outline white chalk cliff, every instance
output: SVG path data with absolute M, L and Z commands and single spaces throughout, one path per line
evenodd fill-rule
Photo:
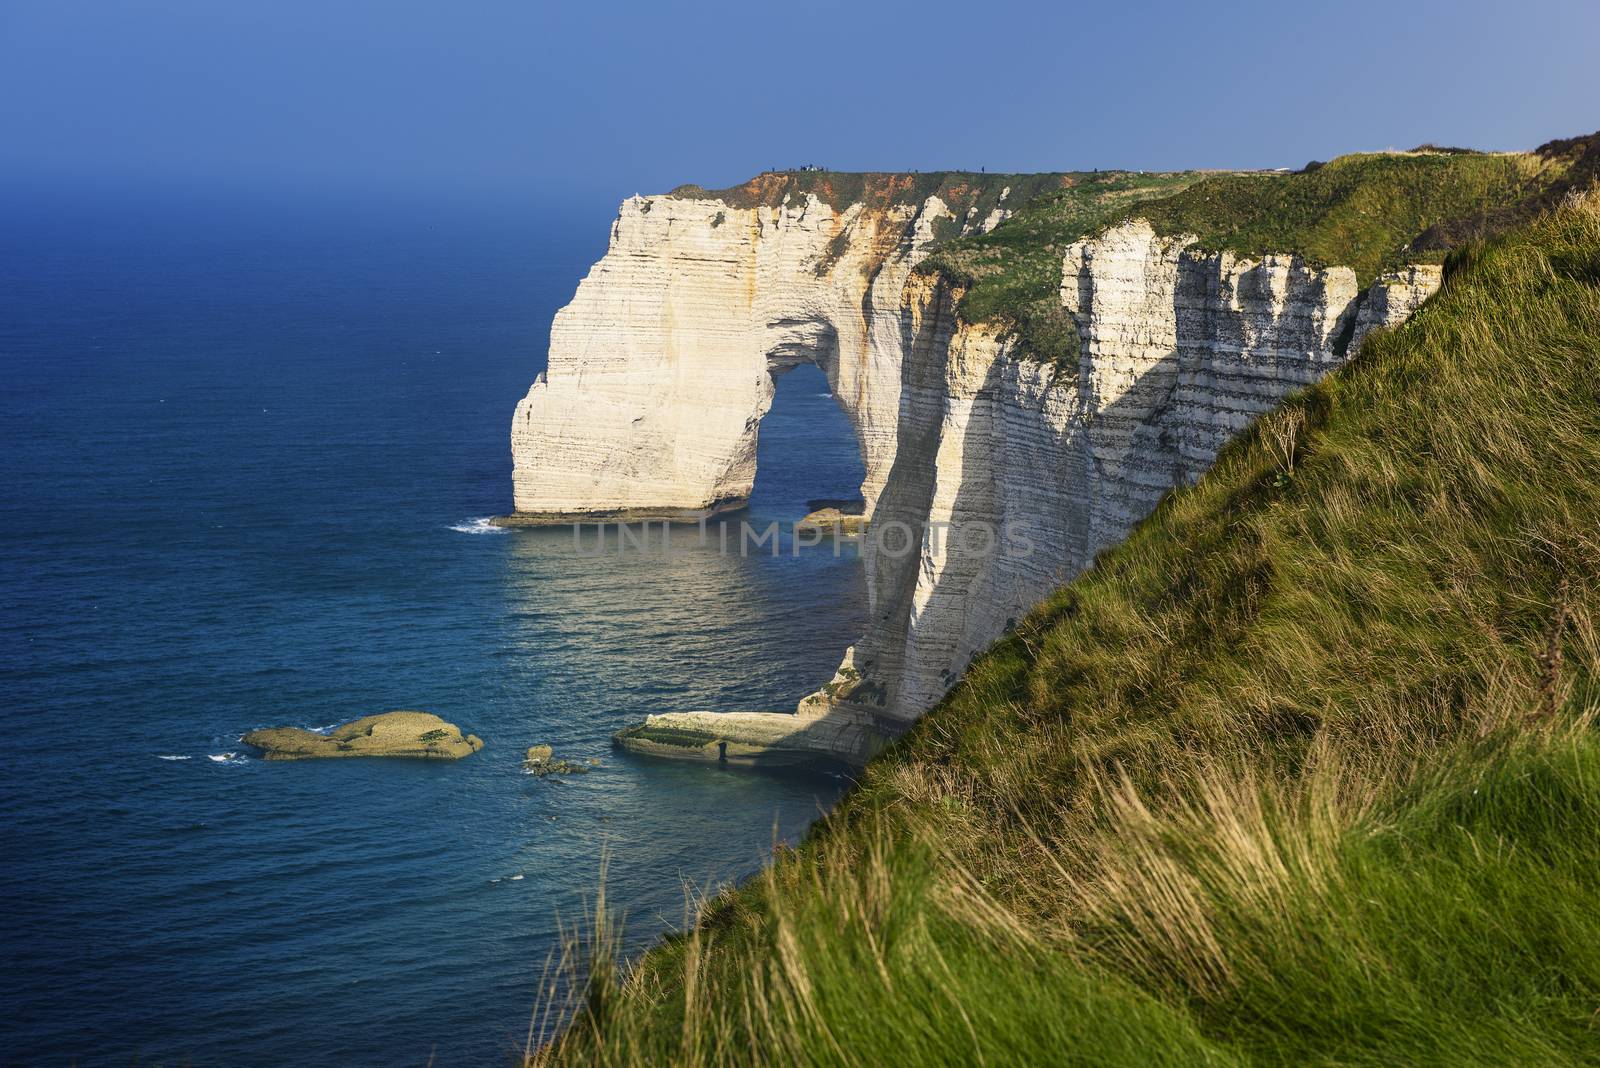
M 859 202 L 837 210 L 810 193 L 772 204 L 740 209 L 717 199 L 667 196 L 629 198 L 613 225 L 609 250 L 554 319 L 547 369 L 516 409 L 512 431 L 516 512 L 558 515 L 609 511 L 645 514 L 692 512 L 741 503 L 753 487 L 758 424 L 774 398 L 774 377 L 804 361 L 819 365 L 856 432 L 866 471 L 863 493 L 874 500 L 894 458 L 901 358 L 901 295 L 912 267 L 931 243 L 936 224 L 957 222 L 955 213 L 935 195 L 918 204 L 893 204 L 872 211 Z M 992 228 L 1006 213 L 999 208 L 979 225 Z
M 1290 256 L 1252 259 L 1189 250 L 1189 239 L 1162 239 L 1138 219 L 1067 249 L 1060 299 L 1077 324 L 1081 347 L 1076 367 L 1057 368 L 1018 356 L 1014 342 L 958 320 L 954 293 L 940 280 L 916 277 L 907 292 L 905 322 L 909 337 L 897 458 L 873 519 L 879 528 L 897 519 L 920 533 L 920 553 L 894 560 L 882 545 L 867 555 L 869 586 L 875 594 L 871 627 L 852 653 L 856 679 L 834 687 L 850 706 L 886 719 L 886 728 L 911 721 L 938 700 L 975 656 L 1045 595 L 1086 568 L 1097 553 L 1120 542 L 1170 488 L 1199 478 L 1228 439 L 1287 395 L 1338 367 L 1369 330 L 1406 318 L 1441 282 L 1437 267 L 1415 267 L 1381 279 L 1363 294 L 1350 268 L 1315 269 Z M 964 528 L 1005 532 L 998 552 L 982 536 L 958 536 Z
M 707 712 L 654 715 L 646 726 L 859 760 L 937 701 L 976 655 L 1047 593 L 1124 537 L 1170 487 L 1197 479 L 1228 439 L 1288 394 L 1338 367 L 1370 329 L 1406 318 L 1441 282 L 1437 267 L 1411 267 L 1362 290 L 1349 267 L 1317 268 L 1289 255 L 1253 259 L 1198 250 L 1191 239 L 1160 236 L 1138 218 L 1068 248 L 1062 266 L 1060 302 L 1077 324 L 1081 345 L 1076 366 L 1054 367 L 1023 357 L 1013 339 L 957 316 L 958 292 L 942 278 L 912 273 L 940 223 L 988 229 L 1005 214 L 992 209 L 981 221 L 933 196 L 919 203 L 833 206 L 810 194 L 747 208 L 701 194 L 630 199 L 622 206 L 607 253 L 554 321 L 548 370 L 517 407 L 512 428 L 516 510 L 536 517 L 599 513 L 672 514 L 738 503 L 751 491 L 758 427 L 773 398 L 773 377 L 805 360 L 820 366 L 856 432 L 867 471 L 862 489 L 877 534 L 864 544 L 871 621 L 833 680 L 792 714 L 722 719 Z M 993 547 L 983 531 L 1003 532 Z

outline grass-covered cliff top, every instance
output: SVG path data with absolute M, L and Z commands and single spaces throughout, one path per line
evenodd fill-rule
M 1043 359 L 1077 358 L 1077 334 L 1071 318 L 1062 310 L 1059 295 L 1063 258 L 1067 245 L 1133 215 L 1143 206 L 1208 180 L 1198 172 L 1148 173 L 1111 171 L 1069 176 L 1061 188 L 1036 196 L 988 234 L 957 238 L 937 247 L 916 269 L 927 274 L 942 274 L 964 290 L 959 312 L 971 323 L 996 323 L 1017 331 L 1029 353 Z
M 1012 208 L 1069 183 L 1076 176 L 1060 173 L 1008 174 L 959 171 L 913 172 L 850 172 L 797 170 L 766 172 L 742 184 L 724 189 L 708 190 L 696 185 L 683 185 L 671 191 L 670 196 L 716 199 L 738 208 L 779 205 L 787 197 L 799 197 L 809 193 L 839 209 L 859 202 L 878 209 L 896 205 L 919 205 L 936 194 L 962 218 L 973 208 L 980 220 L 999 204 L 1003 192 L 1006 206 Z
M 941 273 L 966 290 L 959 309 L 970 322 L 999 324 L 1017 332 L 1028 353 L 1043 359 L 1071 359 L 1077 356 L 1075 328 L 1059 306 L 1060 265 L 1067 245 L 1127 219 L 1142 215 L 1163 235 L 1194 234 L 1201 248 L 1255 257 L 1265 252 L 1298 253 L 1314 264 L 1352 266 L 1364 286 L 1382 270 L 1408 262 L 1436 261 L 1462 241 L 1526 220 L 1595 155 L 1595 138 L 1550 143 L 1531 153 L 1484 154 L 1453 149 L 1349 155 L 1296 172 L 1074 175 L 1061 190 L 1037 196 L 989 234 L 958 238 L 936 249 L 918 269 Z
M 692 930 L 649 953 L 625 985 L 604 965 L 578 991 L 584 1010 L 551 1060 L 611 1064 L 1215 1064 L 1594 1063 L 1600 1043 L 1600 779 L 1600 390 L 1600 199 L 1592 198 L 1455 253 L 1444 289 L 1401 329 L 1373 335 L 1350 365 L 1255 425 L 1196 486 L 1176 491 L 1128 538 L 977 661 L 953 693 L 875 763 L 834 813 L 759 879 L 707 902 Z M 1417 221 L 1416 211 L 1343 195 L 1344 214 L 1286 194 L 1288 204 L 1312 203 L 1304 233 L 1363 232 L 1371 218 Z M 1468 199 L 1522 165 L 1491 160 L 1455 176 Z M 1365 157 L 1298 177 L 1289 190 L 1335 189 Z M 1226 228 L 1219 213 L 1212 239 L 1285 233 L 1263 217 Z M 1195 211 L 1237 195 L 1232 181 L 1184 190 Z M 1405 189 L 1414 172 L 1377 161 Z

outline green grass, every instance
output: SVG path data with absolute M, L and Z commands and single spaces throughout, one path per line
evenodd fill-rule
M 565 1037 L 533 1060 L 603 1064 L 1596 1064 L 1600 1055 L 1600 481 L 1600 207 L 1591 199 L 1451 257 L 1445 289 L 1400 330 L 1372 335 L 1354 362 L 1247 431 L 1196 486 L 1171 493 L 1147 522 L 977 661 L 953 693 L 874 763 L 832 815 L 752 883 L 699 903 L 687 930 L 646 955 L 623 982 L 609 966 L 616 933 L 604 921 L 556 968 L 570 979 L 541 1019 L 578 1012 Z
M 1201 248 L 1255 257 L 1267 252 L 1296 252 L 1317 266 L 1342 265 L 1354 268 L 1360 285 L 1369 285 L 1381 270 L 1420 260 L 1439 260 L 1444 250 L 1421 253 L 1409 249 L 1414 239 L 1429 227 L 1528 196 L 1550 180 L 1550 166 L 1534 154 L 1452 154 L 1364 154 L 1341 157 L 1312 170 L 1291 174 L 1215 176 L 1141 210 L 1160 234 L 1196 234 Z
M 1535 149 L 1533 154 L 1545 171 L 1530 194 L 1509 203 L 1491 206 L 1477 212 L 1459 215 L 1428 228 L 1412 243 L 1419 252 L 1454 248 L 1501 233 L 1515 226 L 1523 225 L 1559 204 L 1568 194 L 1586 189 L 1600 179 L 1600 132 L 1589 135 L 1549 141 Z

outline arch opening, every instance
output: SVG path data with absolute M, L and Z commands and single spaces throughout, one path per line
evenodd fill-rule
M 826 374 L 814 362 L 774 358 L 768 367 L 774 380 L 773 401 L 759 423 L 754 483 L 750 498 L 751 515 L 788 522 L 796 521 L 812 510 L 815 501 L 860 502 L 865 465 L 856 432 L 832 391 Z

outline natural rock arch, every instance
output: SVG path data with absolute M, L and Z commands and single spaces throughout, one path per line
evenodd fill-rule
M 901 296 L 913 265 L 933 236 L 933 220 L 952 217 L 936 196 L 921 205 L 900 204 L 869 211 L 858 203 L 840 211 L 810 195 L 777 205 L 737 209 L 719 200 L 670 197 L 630 199 L 613 227 L 611 247 L 553 322 L 548 368 L 516 409 L 512 429 L 516 512 L 533 517 L 674 514 L 725 509 L 746 499 L 753 485 L 756 435 L 772 400 L 775 376 L 803 361 L 818 364 L 856 433 L 866 473 L 861 492 L 870 506 L 882 488 L 894 459 L 901 372 Z

